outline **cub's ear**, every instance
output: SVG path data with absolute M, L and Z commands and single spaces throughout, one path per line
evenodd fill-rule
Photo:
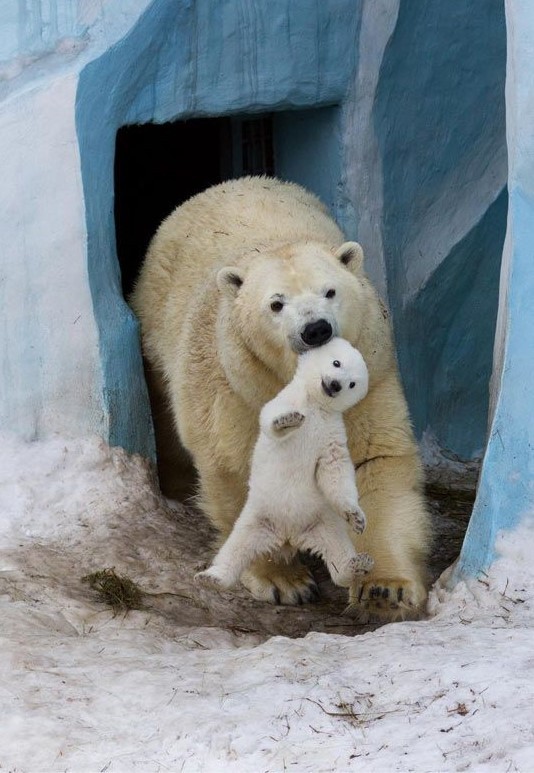
M 218 290 L 235 298 L 244 281 L 239 269 L 231 266 L 229 267 L 225 267 L 219 270 L 216 281 L 217 281 Z
M 364 256 L 362 246 L 358 243 L 353 241 L 349 241 L 344 243 L 335 251 L 334 255 L 341 263 L 343 265 L 353 272 L 360 271 L 363 265 Z

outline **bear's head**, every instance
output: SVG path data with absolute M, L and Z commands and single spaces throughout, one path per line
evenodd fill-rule
M 304 242 L 244 255 L 233 265 L 220 269 L 217 276 L 217 283 L 222 299 L 222 311 L 219 320 L 225 336 L 238 336 L 240 349 L 246 349 L 284 382 L 290 381 L 295 370 L 298 355 L 326 344 L 338 335 L 358 345 L 359 334 L 366 324 L 377 302 L 369 299 L 375 295 L 362 271 L 363 253 L 361 246 L 355 242 L 346 242 L 334 251 L 316 242 Z
M 322 347 L 308 351 L 299 357 L 296 377 L 301 380 L 310 399 L 330 411 L 343 412 L 354 406 L 364 398 L 368 390 L 368 370 L 361 353 L 346 340 L 336 337 Z

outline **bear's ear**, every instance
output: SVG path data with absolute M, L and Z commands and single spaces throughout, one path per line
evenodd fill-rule
M 244 281 L 239 269 L 232 267 L 224 267 L 217 273 L 217 286 L 220 291 L 235 297 L 237 294 Z
M 344 243 L 335 251 L 334 256 L 345 266 L 353 272 L 359 271 L 362 268 L 364 259 L 363 250 L 359 243 L 353 241 L 349 241 Z

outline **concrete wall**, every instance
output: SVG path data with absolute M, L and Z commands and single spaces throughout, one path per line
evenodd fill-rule
M 127 13 L 124 3 L 79 3 L 55 2 L 2 2 L 0 10 L 0 52 L 4 61 L 0 67 L 0 227 L 2 238 L 0 277 L 0 427 L 31 439 L 59 431 L 67 436 L 95 432 L 107 436 L 109 422 L 102 405 L 102 373 L 98 331 L 93 311 L 93 300 L 88 283 L 86 212 L 82 186 L 80 153 L 75 123 L 75 104 L 79 72 L 87 61 L 121 37 L 129 29 L 139 11 L 139 3 L 131 2 Z M 98 5 L 100 16 L 107 16 L 104 32 L 101 17 L 92 27 L 79 21 L 86 11 L 89 22 Z
M 155 0 L 124 39 L 82 71 L 78 88 L 76 114 L 87 215 L 88 239 L 88 269 L 98 328 L 103 370 L 103 396 L 111 443 L 145 452 L 148 430 L 147 403 L 137 343 L 137 325 L 121 296 L 113 228 L 113 163 L 115 135 L 121 124 L 168 120 L 198 116 L 312 107 L 340 103 L 346 93 L 356 52 L 357 18 L 351 0 L 330 0 L 319 5 L 309 1 L 296 4 L 286 0 L 274 0 L 268 7 L 260 3 L 240 2 L 214 5 L 210 0 L 178 3 L 167 0 Z M 331 24 L 332 16 L 344 20 L 344 24 Z
M 452 580 L 478 573 L 490 564 L 495 556 L 496 539 L 500 531 L 511 529 L 524 522 L 531 524 L 534 516 L 534 403 L 532 385 L 534 341 L 534 267 L 533 256 L 534 234 L 534 100 L 531 75 L 534 65 L 534 7 L 529 0 L 506 0 L 506 11 L 508 56 L 506 82 L 506 116 L 509 165 L 509 193 L 508 224 L 502 265 L 499 315 L 495 345 L 495 368 L 492 380 L 492 399 L 493 415 L 477 498 L 460 559 Z
M 0 377 L 0 428 L 36 438 L 56 431 L 70 436 L 96 431 L 110 442 L 151 456 L 155 450 L 141 362 L 137 324 L 121 296 L 113 220 L 113 171 L 115 132 L 122 124 L 199 116 L 336 105 L 344 99 L 353 70 L 357 47 L 358 12 L 351 0 L 306 1 L 275 0 L 268 6 L 243 0 L 233 3 L 163 0 L 23 0 L 2 5 L 0 15 L 0 164 L 6 172 L 0 181 L 1 227 L 4 245 L 0 302 L 3 329 Z M 339 182 L 306 172 L 306 182 L 315 179 L 322 192 L 337 192 Z M 336 155 L 331 138 L 319 133 L 309 147 L 328 143 L 330 160 Z M 331 166 L 339 175 L 340 161 Z
M 349 236 L 364 243 L 368 271 L 392 309 L 402 373 L 418 436 L 429 433 L 446 452 L 470 458 L 485 446 L 489 380 L 498 291 L 498 276 L 506 213 L 506 149 L 504 139 L 505 20 L 501 0 L 428 0 L 424 4 L 405 0 L 341 0 L 261 3 L 256 0 L 216 3 L 211 0 L 22 0 L 2 4 L 0 19 L 0 162 L 7 171 L 0 183 L 5 279 L 0 285 L 3 319 L 0 426 L 34 437 L 56 430 L 72 435 L 93 431 L 128 449 L 153 454 L 153 442 L 139 349 L 137 324 L 121 296 L 113 223 L 113 170 L 115 133 L 122 124 L 203 116 L 275 111 L 275 154 L 280 175 L 304 183 L 324 198 Z
M 348 197 L 353 201 L 358 223 L 358 235 L 368 256 L 370 274 L 388 300 L 393 316 L 401 370 L 417 435 L 431 434 L 442 449 L 468 459 L 480 453 L 485 445 L 488 397 L 498 293 L 498 279 L 506 219 L 506 165 L 504 81 L 506 54 L 504 4 L 498 0 L 426 0 L 422 3 L 405 0 L 364 2 L 361 22 L 360 55 L 355 84 L 348 101 L 349 118 L 346 131 L 349 183 Z

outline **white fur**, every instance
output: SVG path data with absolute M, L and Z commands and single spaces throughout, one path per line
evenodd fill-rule
M 349 527 L 360 534 L 365 526 L 365 516 L 359 505 L 354 468 L 347 446 L 347 439 L 342 413 L 364 398 L 368 389 L 368 371 L 360 352 L 343 339 L 334 338 L 329 343 L 300 355 L 294 379 L 276 397 L 265 405 L 260 414 L 260 432 L 253 454 L 247 501 L 226 542 L 219 551 L 210 568 L 196 575 L 199 582 L 226 588 L 232 587 L 255 558 L 281 553 L 290 559 L 299 549 L 322 555 L 335 584 L 348 588 L 357 576 L 372 569 L 373 561 L 367 554 L 357 553 L 350 538 Z

